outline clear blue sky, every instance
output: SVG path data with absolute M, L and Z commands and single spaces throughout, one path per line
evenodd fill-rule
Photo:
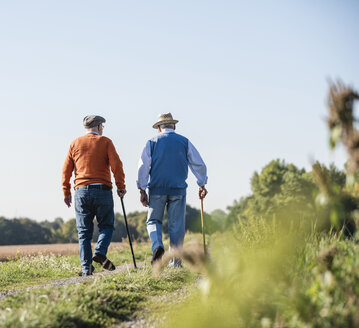
M 328 134 L 325 122 L 326 112 L 327 78 L 340 79 L 359 89 L 359 1 L 192 1 L 47 1 L 0 1 L 0 110 L 1 114 L 0 215 L 10 218 L 20 216 L 38 220 L 74 217 L 74 209 L 65 207 L 61 190 L 61 169 L 70 142 L 83 133 L 82 120 L 85 115 L 94 113 L 106 117 L 105 135 L 112 139 L 124 164 L 128 194 L 125 201 L 127 211 L 142 210 L 135 184 L 138 158 L 146 141 L 156 133 L 152 126 L 159 113 L 171 112 L 178 121 L 177 132 L 187 136 L 198 149 L 207 163 L 209 179 L 205 210 L 223 209 L 250 192 L 250 178 L 255 170 L 259 170 L 272 159 L 281 158 L 300 167 L 310 168 L 310 157 L 325 163 L 333 161 L 342 168 L 346 154 L 342 149 L 331 154 L 328 147 Z M 188 203 L 199 208 L 195 179 L 191 176 L 189 180 Z M 120 203 L 116 201 L 115 211 L 120 211 Z

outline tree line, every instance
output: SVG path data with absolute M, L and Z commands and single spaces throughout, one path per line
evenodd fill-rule
M 45 221 L 39 222 L 26 218 L 18 218 L 8 219 L 4 217 L 0 217 L 0 245 L 42 244 L 55 243 L 74 243 L 78 242 L 77 231 L 75 218 L 65 221 L 60 216 L 52 221 Z M 140 241 L 147 240 L 148 236 L 146 226 L 147 211 L 140 212 L 136 211 L 127 214 L 129 229 L 131 235 L 134 240 Z M 216 210 L 209 214 L 204 212 L 204 217 L 206 224 L 206 231 L 210 234 L 222 229 L 226 213 L 221 210 Z M 186 208 L 186 230 L 193 232 L 201 232 L 201 221 L 200 210 L 187 205 Z M 127 234 L 123 216 L 119 213 L 115 213 L 115 229 L 112 240 L 114 242 L 120 242 L 127 237 Z M 163 225 L 164 234 L 168 234 L 168 221 L 167 214 L 165 213 Z M 94 221 L 94 233 L 93 240 L 97 240 L 98 234 L 96 219 Z

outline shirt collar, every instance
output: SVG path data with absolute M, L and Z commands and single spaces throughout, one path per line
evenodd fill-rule
M 164 130 L 163 128 L 161 133 L 174 133 L 174 129 L 169 128 L 165 128 Z
M 93 133 L 93 134 L 100 135 L 98 132 L 94 131 L 87 131 L 86 134 Z

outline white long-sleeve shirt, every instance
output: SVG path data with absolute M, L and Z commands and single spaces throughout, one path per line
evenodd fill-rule
M 188 139 L 188 150 L 187 154 L 188 164 L 192 172 L 195 176 L 197 180 L 197 184 L 200 186 L 204 186 L 206 184 L 208 179 L 207 174 L 207 169 L 205 164 L 199 153 L 192 143 Z M 149 179 L 149 171 L 150 173 L 152 159 L 151 158 L 151 150 L 150 141 L 148 141 L 145 146 L 142 152 L 141 157 L 139 161 L 138 168 L 138 174 L 137 187 L 144 190 L 146 190 Z M 165 129 L 160 133 L 172 133 L 175 131 L 172 129 Z

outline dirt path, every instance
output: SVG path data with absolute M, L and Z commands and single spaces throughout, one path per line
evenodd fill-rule
M 173 310 L 174 305 L 182 303 L 190 294 L 190 288 L 187 287 L 189 286 L 185 286 L 180 289 L 172 293 L 168 293 L 161 296 L 157 296 L 149 297 L 149 300 L 154 302 L 164 304 L 164 310 L 159 313 L 158 311 L 154 317 L 152 310 L 144 308 L 141 312 L 141 314 L 134 319 L 129 321 L 125 321 L 121 323 L 111 327 L 112 328 L 156 328 L 162 326 L 167 319 L 169 309 Z
M 7 297 L 23 291 L 31 290 L 33 289 L 44 288 L 52 286 L 56 286 L 56 287 L 68 285 L 77 284 L 83 282 L 87 280 L 92 280 L 101 276 L 106 276 L 118 273 L 133 268 L 133 263 L 128 263 L 118 266 L 117 266 L 116 270 L 112 271 L 104 271 L 95 273 L 91 276 L 81 277 L 74 277 L 52 280 L 43 284 L 20 289 L 13 289 L 1 292 L 0 293 L 0 301 Z M 136 262 L 137 267 L 143 267 L 145 262 Z

